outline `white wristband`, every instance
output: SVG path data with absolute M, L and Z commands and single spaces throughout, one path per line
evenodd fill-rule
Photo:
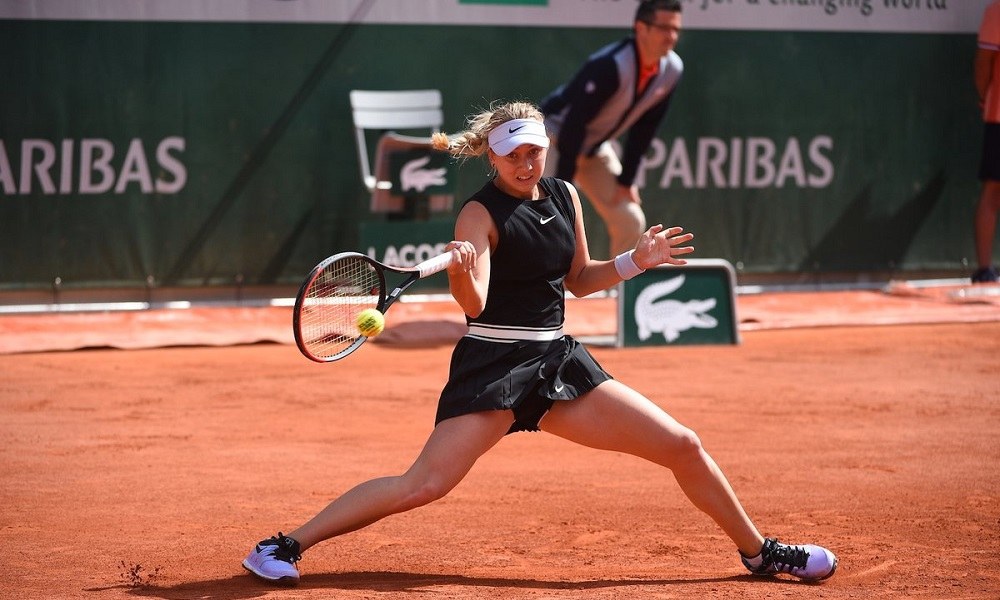
M 615 268 L 619 276 L 624 280 L 628 280 L 644 272 L 644 270 L 637 265 L 632 256 L 634 250 L 619 254 L 614 260 Z

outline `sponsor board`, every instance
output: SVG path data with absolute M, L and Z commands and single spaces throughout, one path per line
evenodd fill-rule
M 727 261 L 719 259 L 690 259 L 684 267 L 657 267 L 619 285 L 617 346 L 622 347 L 711 344 L 739 344 L 740 340 L 735 312 L 735 271 Z
M 407 221 L 363 222 L 360 227 L 361 251 L 374 259 L 387 265 L 401 267 L 412 267 L 445 251 L 446 246 L 453 238 L 454 221 L 450 219 L 434 219 L 423 221 Z M 446 291 L 448 287 L 447 273 L 442 272 L 430 276 L 415 283 L 411 289 L 436 290 Z
M 0 139 L 0 193 L 5 196 L 40 194 L 50 195 L 123 193 L 136 190 L 144 194 L 174 194 L 183 190 L 187 181 L 187 168 L 181 157 L 186 145 L 184 137 L 172 136 L 158 141 L 153 147 L 140 138 L 132 138 L 124 149 L 107 139 L 97 138 L 51 140 L 45 139 L 10 140 L 19 148 L 19 152 L 9 152 L 4 139 Z

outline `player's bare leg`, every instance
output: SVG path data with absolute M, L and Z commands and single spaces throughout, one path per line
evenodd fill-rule
M 296 563 L 301 557 L 301 552 L 320 541 L 361 528 L 389 515 L 412 509 L 443 497 L 461 481 L 481 455 L 498 442 L 508 431 L 513 419 L 512 411 L 487 411 L 448 419 L 437 425 L 414 464 L 403 475 L 373 479 L 356 486 L 335 500 L 304 525 L 287 535 L 281 534 L 258 543 L 243 562 L 244 568 L 263 580 L 282 585 L 296 585 L 300 579 Z
M 406 511 L 427 504 L 444 496 L 464 478 L 477 459 L 504 437 L 513 422 L 511 411 L 484 411 L 444 420 L 436 426 L 414 464 L 403 475 L 373 479 L 356 486 L 332 502 L 308 522 L 286 535 L 298 541 L 302 551 L 323 540 L 359 529 L 390 515 Z
M 575 402 L 557 402 L 541 422 L 542 430 L 590 447 L 618 451 L 641 457 L 671 469 L 681 488 L 695 506 L 710 516 L 737 545 L 744 565 L 753 573 L 763 575 L 787 573 L 806 580 L 817 581 L 831 576 L 837 568 L 837 557 L 821 546 L 780 544 L 776 539 L 764 539 L 750 520 L 720 468 L 703 448 L 696 434 L 679 423 L 647 398 L 615 380 L 608 380 Z
M 695 433 L 679 423 L 663 410 L 637 392 L 614 380 L 609 380 L 576 402 L 557 402 L 541 423 L 542 430 L 586 446 L 631 454 L 671 469 L 681 488 L 694 505 L 714 519 L 743 553 L 751 557 L 758 552 L 764 540 L 743 509 L 728 481 L 714 461 L 703 448 Z

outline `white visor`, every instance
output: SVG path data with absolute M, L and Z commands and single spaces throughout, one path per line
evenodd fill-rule
M 489 135 L 489 146 L 497 155 L 506 156 L 519 146 L 523 144 L 530 144 L 544 148 L 549 148 L 549 140 L 543 123 L 533 119 L 515 119 L 506 122 L 492 130 Z

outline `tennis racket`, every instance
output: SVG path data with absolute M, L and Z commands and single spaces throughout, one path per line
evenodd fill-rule
M 362 310 L 373 308 L 385 313 L 404 291 L 418 280 L 446 269 L 455 260 L 451 251 L 424 261 L 413 267 L 394 267 L 383 264 L 363 254 L 355 252 L 344 252 L 329 257 L 314 267 L 303 283 L 296 297 L 293 312 L 293 330 L 296 343 L 303 355 L 316 362 L 331 362 L 344 358 L 360 347 L 368 339 L 357 329 L 356 318 Z M 386 273 L 405 275 L 405 280 L 387 293 Z

